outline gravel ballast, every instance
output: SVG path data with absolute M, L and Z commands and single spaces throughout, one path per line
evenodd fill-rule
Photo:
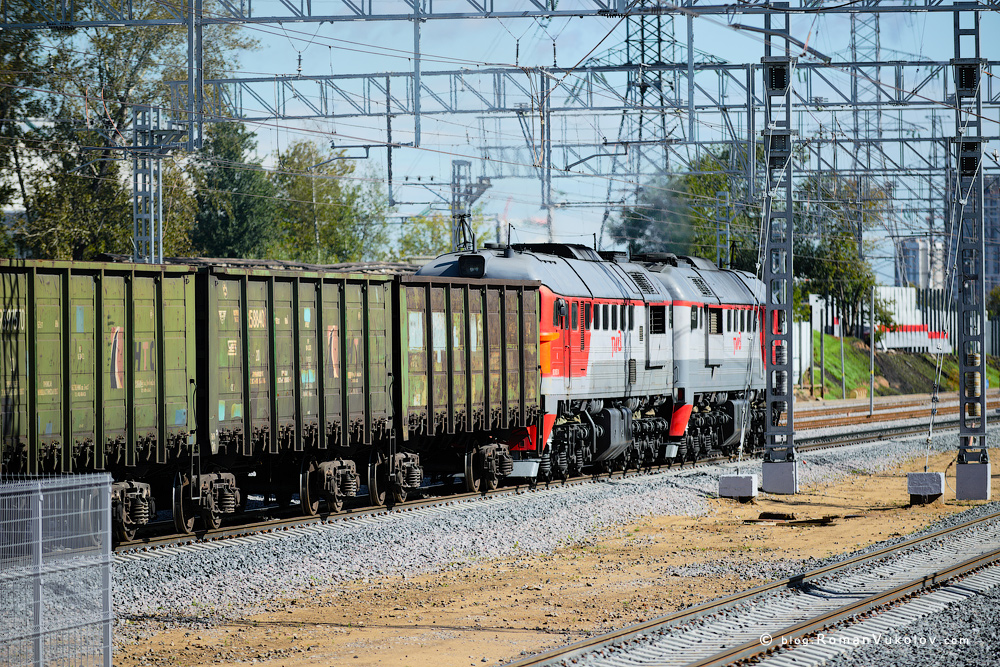
M 375 578 L 458 569 L 481 559 L 548 553 L 567 545 L 587 542 L 606 529 L 627 524 L 649 515 L 703 516 L 710 510 L 706 499 L 716 496 L 719 474 L 760 473 L 760 460 L 617 479 L 520 495 L 456 503 L 431 510 L 387 514 L 371 519 L 334 522 L 315 532 L 134 561 L 116 561 L 114 576 L 114 600 L 118 640 L 127 640 L 132 633 L 125 627 L 137 619 L 154 618 L 161 624 L 201 627 L 222 620 L 241 617 L 265 607 L 268 602 L 309 590 Z M 923 436 L 849 446 L 801 455 L 800 485 L 834 482 L 852 473 L 874 474 L 926 450 Z M 769 565 L 754 564 L 753 577 L 777 578 L 814 566 L 813 562 L 778 561 Z M 934 437 L 932 451 L 955 449 L 956 438 L 953 432 Z M 964 520 L 956 516 L 938 523 Z M 719 564 L 720 571 L 731 567 Z

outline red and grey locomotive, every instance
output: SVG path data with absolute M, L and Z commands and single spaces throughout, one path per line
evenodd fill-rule
M 524 430 L 510 448 L 515 461 L 512 476 L 548 480 L 595 469 L 694 460 L 714 451 L 732 455 L 740 449 L 748 453 L 762 449 L 765 414 L 761 335 L 763 284 L 748 272 L 720 269 L 705 259 L 658 253 L 630 257 L 618 252 L 599 252 L 578 244 L 518 244 L 503 247 L 489 244 L 481 250 L 443 255 L 421 269 L 419 275 L 534 281 L 541 282 L 539 323 L 542 413 L 539 423 Z

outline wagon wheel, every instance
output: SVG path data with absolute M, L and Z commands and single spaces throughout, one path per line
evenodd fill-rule
M 398 484 L 393 484 L 392 494 L 393 504 L 401 504 L 406 502 L 408 495 L 408 490 L 404 487 Z
M 482 479 L 485 483 L 487 491 L 493 491 L 499 486 L 499 479 L 497 473 L 493 470 L 484 470 L 482 473 Z
M 482 483 L 482 474 L 480 461 L 481 457 L 479 448 L 468 449 L 465 455 L 465 483 L 467 492 L 472 493 L 479 493 Z
M 130 521 L 126 515 L 120 520 L 114 520 L 114 532 L 117 543 L 130 542 L 135 539 L 138 526 Z
M 98 492 L 94 490 L 84 496 L 81 500 L 80 510 L 81 522 L 81 533 L 85 535 L 85 546 L 94 547 L 100 547 L 103 541 L 102 520 L 101 504 Z M 122 538 L 116 535 L 116 540 L 121 541 Z M 129 540 L 134 539 L 134 532 Z
M 178 533 L 185 534 L 191 534 L 194 529 L 194 525 L 197 512 L 197 506 L 190 498 L 190 480 L 186 474 L 178 473 L 175 477 L 172 494 L 172 509 L 174 525 Z
M 372 505 L 381 506 L 385 504 L 386 498 L 386 489 L 388 485 L 387 470 L 387 462 L 383 453 L 379 450 L 373 448 L 370 455 L 368 470 L 368 484 L 369 498 Z
M 203 501 L 201 509 L 201 516 L 204 525 L 207 530 L 214 530 L 220 528 L 222 521 L 222 515 L 215 502 L 213 494 L 209 494 Z
M 301 512 L 305 516 L 314 516 L 319 512 L 320 498 L 319 488 L 317 488 L 318 470 L 318 466 L 314 458 L 307 458 L 302 461 L 299 479 L 299 492 Z

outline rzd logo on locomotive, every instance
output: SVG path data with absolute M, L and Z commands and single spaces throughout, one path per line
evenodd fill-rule
M 621 352 L 623 348 L 623 335 L 620 333 L 611 336 L 611 346 L 612 356 L 617 352 Z

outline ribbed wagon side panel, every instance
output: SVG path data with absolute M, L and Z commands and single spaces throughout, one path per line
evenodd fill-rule
M 365 296 L 363 292 L 364 283 L 346 280 L 343 290 L 345 301 L 344 305 L 345 315 L 345 346 L 346 390 L 350 436 L 352 442 L 364 442 L 367 422 L 366 405 L 367 376 L 368 370 L 366 351 L 367 345 L 365 333 L 366 327 Z
M 486 336 L 485 341 L 487 360 L 487 428 L 501 428 L 506 427 L 505 419 L 503 363 L 504 357 L 504 328 L 502 323 L 501 304 L 501 290 L 487 287 L 485 297 L 485 308 Z
M 246 324 L 249 403 L 250 435 L 252 442 L 262 451 L 277 452 L 276 439 L 272 438 L 271 363 L 271 333 L 272 321 L 269 302 L 271 287 L 268 280 L 260 279 L 249 279 L 246 284 Z
M 0 408 L 0 472 L 26 472 L 28 467 L 28 454 L 31 434 L 29 381 L 28 374 L 28 328 L 30 310 L 28 285 L 32 278 L 28 273 L 4 270 L 0 274 L 0 288 L 2 292 L 2 319 L 0 323 L 0 372 L 2 376 L 2 392 Z
M 415 276 L 401 278 L 399 322 L 401 357 L 401 402 L 405 410 L 403 422 L 407 438 L 426 438 L 443 435 L 498 432 L 529 425 L 539 412 L 538 327 L 538 283 Z M 450 440 L 450 446 L 466 440 Z
M 319 424 L 319 388 L 318 363 L 320 348 L 317 332 L 318 313 L 317 308 L 317 288 L 315 280 L 296 280 L 298 326 L 297 347 L 295 356 L 298 365 L 296 374 L 297 386 L 296 390 L 299 433 L 296 443 L 296 450 L 301 451 L 307 445 L 313 446 L 317 443 Z
M 157 336 L 159 319 L 158 312 L 160 305 L 157 293 L 158 287 L 154 276 L 136 275 L 131 278 L 132 288 L 130 304 L 132 311 L 132 339 L 130 352 L 133 375 L 133 401 L 130 412 L 134 438 L 126 452 L 126 465 L 135 465 L 137 461 L 153 457 L 158 440 L 161 397 L 159 389 Z
M 392 324 L 393 324 L 391 291 L 393 283 L 386 281 L 372 281 L 367 283 L 367 302 L 369 344 L 368 351 L 369 358 L 368 387 L 371 438 L 369 442 L 387 437 L 392 424 L 393 415 L 392 392 L 393 377 Z
M 328 449 L 335 448 L 347 442 L 344 434 L 343 387 L 345 380 L 342 359 L 343 354 L 342 343 L 344 325 L 343 320 L 343 310 L 341 306 L 342 294 L 341 284 L 337 282 L 328 282 L 323 289 L 323 357 L 322 361 L 323 371 L 323 384 L 322 388 L 326 426 L 325 444 Z
M 94 275 L 70 275 L 68 289 L 69 301 L 64 324 L 64 335 L 69 337 L 69 347 L 66 359 L 69 386 L 64 389 L 65 403 L 69 408 L 70 437 L 64 440 L 61 467 L 64 472 L 70 472 L 76 469 L 90 470 L 94 468 L 96 425 L 98 410 L 95 371 L 96 360 L 95 317 L 97 296 Z
M 3 469 L 20 472 L 77 472 L 108 469 L 118 474 L 143 476 L 156 464 L 175 458 L 186 451 L 191 422 L 194 339 L 192 272 L 185 266 L 168 269 L 140 265 L 75 262 L 23 261 L 0 264 L 3 311 L 2 343 L 3 401 Z
M 273 281 L 273 310 L 271 314 L 273 319 L 275 392 L 276 429 L 279 449 L 293 447 L 296 436 L 295 391 L 296 360 L 294 354 L 294 335 L 295 319 L 293 297 L 293 284 L 288 281 Z
M 101 282 L 101 314 L 99 323 L 101 340 L 100 358 L 96 362 L 98 367 L 99 383 L 101 390 L 102 449 L 106 452 L 109 464 L 124 463 L 125 452 L 130 440 L 128 413 L 130 391 L 128 385 L 132 376 L 132 356 L 129 349 L 132 336 L 128 315 L 130 291 L 126 276 L 106 274 Z
M 34 372 L 36 425 L 38 437 L 33 445 L 39 458 L 47 458 L 52 449 L 61 448 L 63 429 L 62 390 L 64 373 L 62 347 L 62 334 L 64 327 L 60 328 L 63 299 L 60 274 L 35 274 L 33 312 L 35 351 L 29 362 L 30 372 Z
M 194 284 L 192 275 L 166 273 L 155 278 L 159 283 L 157 338 L 160 343 L 154 345 L 159 357 L 155 362 L 161 365 L 158 376 L 162 398 L 161 428 L 163 434 L 157 438 L 157 463 L 167 463 L 188 454 L 189 435 L 194 424 L 192 409 L 194 391 L 196 336 L 194 313 Z

